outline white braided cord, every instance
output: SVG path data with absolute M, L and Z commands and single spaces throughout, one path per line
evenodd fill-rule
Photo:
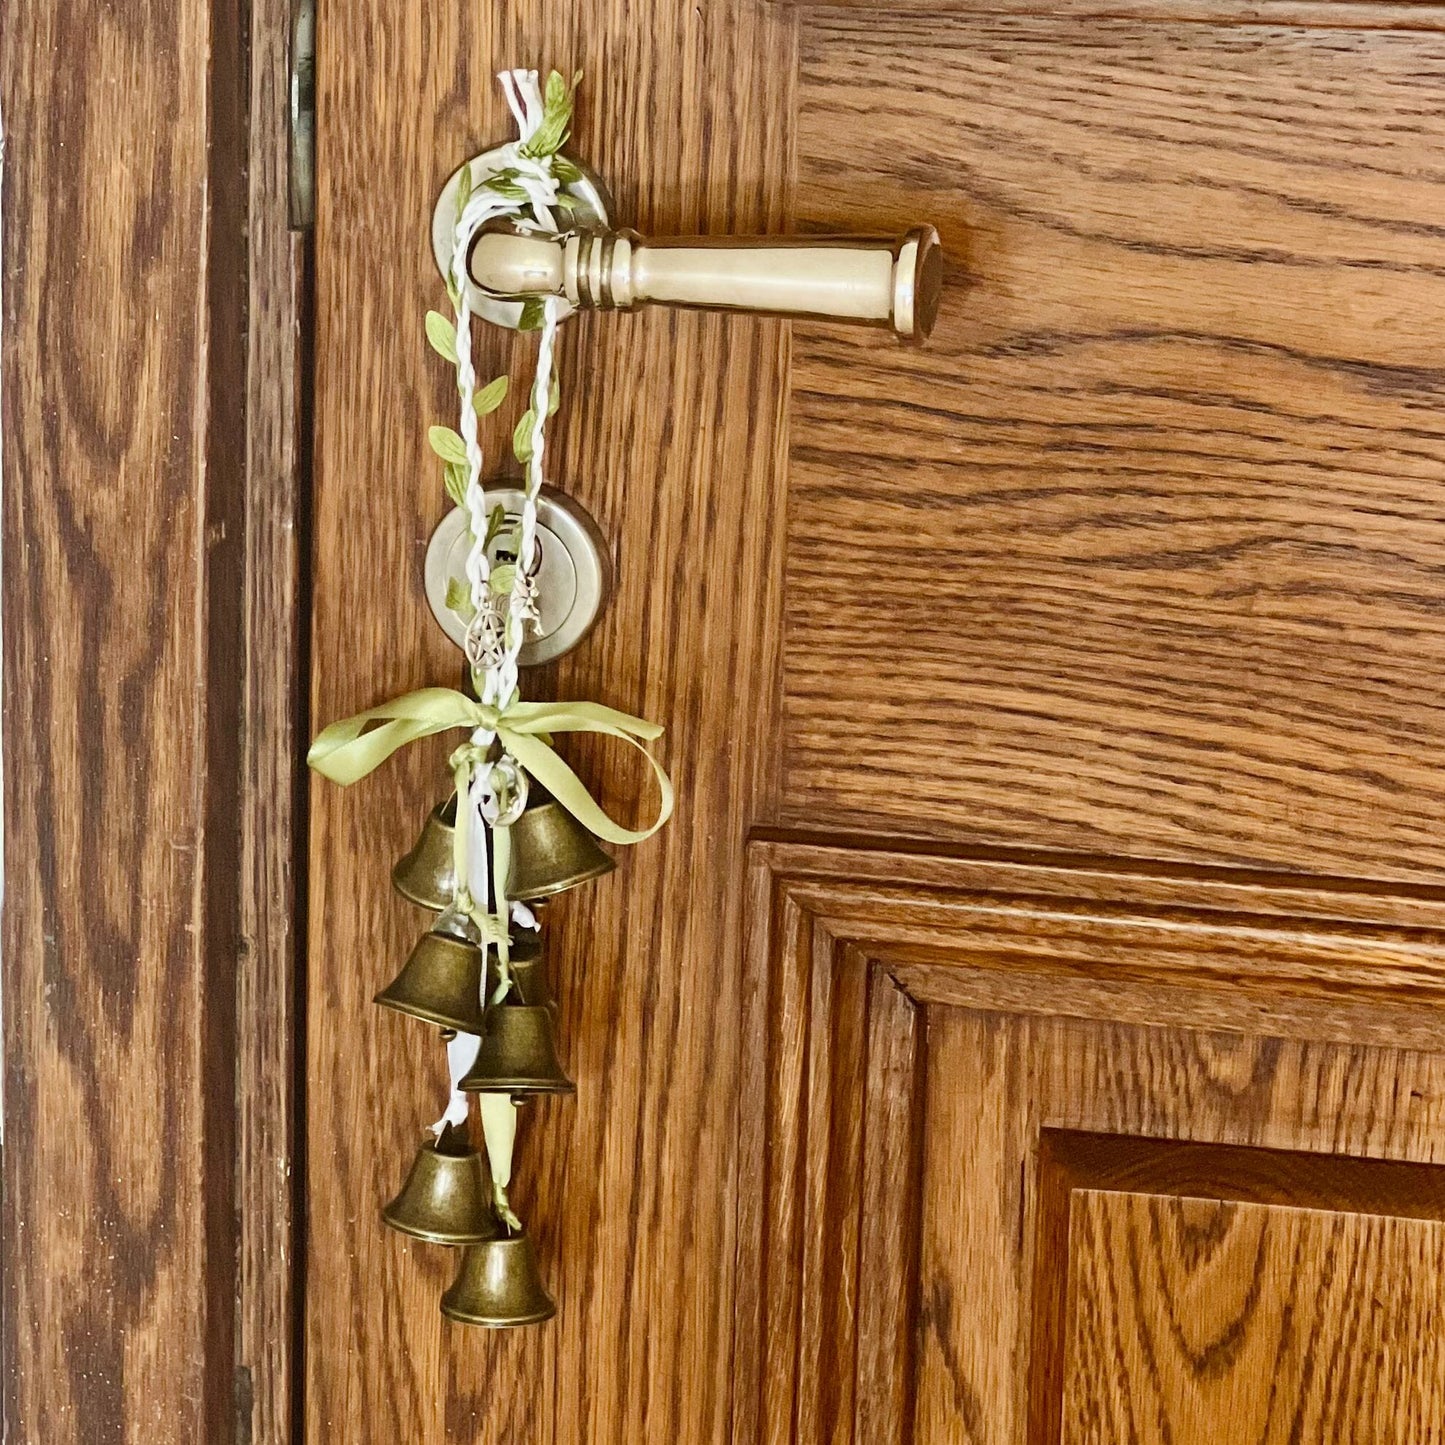
M 455 302 L 455 341 L 460 433 L 466 451 L 466 483 L 462 501 L 468 515 L 471 541 L 464 568 L 473 615 L 467 634 L 467 653 L 478 698 L 484 702 L 504 707 L 518 689 L 518 657 L 535 610 L 532 574 L 536 560 L 537 504 L 544 477 L 546 426 L 549 414 L 560 300 L 545 299 L 530 403 L 532 423 L 512 585 L 501 614 L 491 586 L 491 566 L 486 546 L 489 518 L 475 405 L 476 377 L 471 344 L 471 310 L 467 258 L 476 235 L 491 221 L 504 218 L 521 230 L 554 234 L 558 232 L 555 215 L 560 188 L 550 157 L 534 158 L 522 152 L 544 119 L 544 101 L 536 70 L 511 70 L 498 76 L 519 133 L 518 140 L 502 148 L 498 167 L 513 170 L 527 201 L 518 203 L 478 184 L 459 214 L 454 231 L 451 278 Z M 468 828 L 468 878 L 457 880 L 473 899 L 487 898 L 487 822 L 496 823 L 497 802 L 488 767 L 474 765 L 456 825 Z M 509 1100 L 482 1100 L 481 1114 L 494 1177 L 498 1211 L 513 1228 L 519 1226 L 506 1201 L 516 1113 Z M 448 1108 L 433 1130 L 467 1118 L 468 1100 L 459 1090 L 460 1078 L 475 1058 L 479 1040 L 462 1034 L 447 1047 L 451 1088 Z M 507 942 L 498 938 L 500 998 L 509 985 Z M 510 913 L 522 926 L 536 928 L 536 920 L 524 905 L 514 904 Z M 490 746 L 495 734 L 478 728 L 470 740 L 479 750 Z

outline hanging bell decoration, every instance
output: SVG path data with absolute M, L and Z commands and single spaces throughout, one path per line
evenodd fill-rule
M 373 999 L 379 1005 L 441 1027 L 472 1034 L 481 1034 L 484 1026 L 483 984 L 486 955 L 481 947 L 439 925 L 420 938 L 397 977 Z
M 425 908 L 440 912 L 452 905 L 457 888 L 454 860 L 454 842 L 457 801 L 455 794 L 432 810 L 415 845 L 394 867 L 392 877 L 394 886 L 403 897 Z
M 493 1328 L 514 1327 L 543 1322 L 555 1315 L 556 1305 L 542 1283 L 534 1249 L 526 1233 L 469 1246 L 463 1253 L 458 1275 L 441 1300 L 441 1312 L 451 1320 L 470 1325 Z
M 430 427 L 433 448 L 448 458 L 445 489 L 466 515 L 465 561 L 439 531 L 427 556 L 427 596 L 468 661 L 463 686 L 422 687 L 330 723 L 313 740 L 306 760 L 319 774 L 345 787 L 359 782 L 399 750 L 417 741 L 462 732 L 447 756 L 453 792 L 429 814 L 416 842 L 391 871 L 400 895 L 436 915 L 375 1003 L 435 1027 L 446 1044 L 447 1102 L 438 1134 L 421 1145 L 399 1193 L 381 1210 L 384 1224 L 408 1236 L 461 1249 L 458 1273 L 440 1301 L 445 1317 L 494 1329 L 538 1323 L 556 1314 L 532 1245 L 509 1202 L 518 1109 L 535 1096 L 575 1093 L 558 1054 L 556 1015 L 538 934 L 547 900 L 617 867 L 598 839 L 626 846 L 656 834 L 674 809 L 673 786 L 649 746 L 663 731 L 657 724 L 593 701 L 524 701 L 519 679 L 526 625 L 560 600 L 537 548 L 549 505 L 544 486 L 545 404 L 529 422 L 530 458 L 512 504 L 481 515 L 491 496 L 474 420 L 505 377 L 478 393 L 465 339 L 475 314 L 499 319 L 466 281 L 471 243 L 496 222 L 552 231 L 552 186 L 573 186 L 558 149 L 571 121 L 575 81 L 518 68 L 500 77 L 521 132 L 516 144 L 464 163 L 449 183 L 433 225 L 456 321 L 429 312 L 426 334 L 455 367 L 457 412 L 467 443 L 457 461 L 451 428 Z M 554 736 L 574 733 L 618 741 L 643 755 L 656 785 L 656 811 L 644 826 L 626 827 L 606 811 L 553 747 Z M 557 398 L 553 342 L 562 311 L 547 303 L 529 395 Z M 495 157 L 512 155 L 518 144 L 529 159 L 525 186 L 499 184 L 509 172 Z M 484 1148 L 473 1147 L 466 1126 L 480 1114 Z
M 531 801 L 511 828 L 511 861 L 506 891 L 509 897 L 525 901 L 548 897 L 610 872 L 616 867 L 614 859 L 602 849 L 595 837 L 555 800 L 534 786 Z
M 431 1243 L 454 1246 L 472 1245 L 496 1239 L 501 1231 L 490 1204 L 491 1184 L 489 1172 L 480 1151 L 470 1146 L 465 1133 L 448 1125 L 437 1139 L 422 1144 L 400 1193 L 382 1209 L 382 1218 L 391 1229 Z
M 475 1061 L 457 1085 L 461 1091 L 471 1093 L 501 1093 L 511 1095 L 575 1093 L 575 1086 L 563 1070 L 557 1052 L 552 1013 L 546 1006 L 502 1003 L 489 1009 Z

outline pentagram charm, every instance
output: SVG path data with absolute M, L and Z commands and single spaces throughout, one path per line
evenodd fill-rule
M 523 629 L 516 663 L 524 669 L 548 663 L 576 646 L 599 616 L 612 590 L 612 563 L 606 538 L 579 502 L 545 485 L 538 501 L 535 572 L 529 568 L 529 578 L 537 587 L 532 599 L 538 615 Z M 472 540 L 467 509 L 454 506 L 441 521 L 428 548 L 425 575 L 427 600 L 439 625 L 472 663 L 467 637 L 470 624 L 483 627 L 474 617 L 465 619 L 453 608 L 458 588 L 467 582 L 466 566 Z M 509 517 L 519 516 L 526 502 L 521 488 L 498 481 L 487 484 L 487 503 L 502 506 Z M 499 552 L 492 560 L 494 570 L 511 560 Z
M 489 593 L 468 624 L 465 638 L 464 649 L 469 663 L 475 672 L 484 673 L 501 667 L 506 657 L 506 626 L 508 614 L 507 600 Z

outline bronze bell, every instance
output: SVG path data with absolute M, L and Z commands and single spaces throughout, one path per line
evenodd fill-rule
M 548 795 L 534 788 L 533 799 L 511 828 L 511 866 L 506 890 L 509 897 L 526 901 L 550 896 L 612 871 L 616 864 L 595 839 L 569 812 Z
M 469 1145 L 466 1134 L 447 1125 L 438 1139 L 422 1144 L 399 1195 L 382 1209 L 383 1222 L 397 1231 L 428 1242 L 456 1246 L 477 1244 L 496 1239 L 501 1229 L 490 1206 L 491 1188 L 490 1173 L 480 1152 Z
M 454 865 L 454 843 L 457 800 L 454 793 L 446 802 L 437 806 L 429 816 L 414 848 L 398 861 L 393 870 L 392 877 L 395 889 L 411 902 L 439 912 L 450 906 L 456 894 L 457 882 Z
M 534 937 L 523 936 L 512 943 L 509 956 L 509 966 L 514 989 L 509 998 L 526 1005 L 545 1006 L 556 1016 L 556 1005 L 549 988 L 540 942 Z M 489 954 L 488 992 L 490 997 L 499 983 L 495 954 Z
M 503 1003 L 489 1009 L 475 1062 L 459 1082 L 460 1090 L 472 1093 L 502 1093 L 516 1095 L 540 1093 L 575 1093 L 575 1086 L 563 1070 L 557 1054 L 551 1009 L 544 1006 Z
M 481 1034 L 484 1024 L 483 986 L 485 955 L 481 947 L 438 926 L 421 937 L 397 977 L 375 997 L 374 1002 L 412 1017 L 463 1033 Z
M 513 1327 L 543 1322 L 554 1315 L 557 1307 L 542 1283 L 535 1253 L 528 1235 L 520 1234 L 470 1246 L 464 1251 L 457 1278 L 441 1299 L 441 1310 L 449 1319 L 461 1323 L 492 1328 Z

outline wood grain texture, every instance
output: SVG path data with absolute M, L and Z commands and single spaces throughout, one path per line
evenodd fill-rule
M 531 696 L 589 696 L 666 724 L 662 751 L 683 802 L 665 834 L 623 858 L 617 874 L 557 903 L 547 927 L 575 1101 L 530 1109 L 520 1143 L 515 1198 L 536 1239 L 560 1315 L 548 1328 L 500 1336 L 446 1325 L 436 1306 L 455 1261 L 385 1234 L 376 1216 L 445 1096 L 441 1051 L 415 1026 L 370 1006 L 425 920 L 388 892 L 388 870 L 444 787 L 445 739 L 349 790 L 312 789 L 308 1027 L 307 1438 L 550 1442 L 730 1438 L 736 1120 L 741 1013 L 735 974 L 743 912 L 737 882 L 746 828 L 761 811 L 776 719 L 782 554 L 758 520 L 783 513 L 780 424 L 787 337 L 778 323 L 655 314 L 569 322 L 560 353 L 565 402 L 551 445 L 553 480 L 591 509 L 617 552 L 619 591 L 583 649 L 552 675 L 526 681 Z M 324 722 L 411 686 L 455 678 L 460 660 L 429 618 L 420 583 L 425 541 L 447 505 L 424 427 L 449 416 L 455 388 L 423 339 L 422 316 L 444 296 L 426 242 L 434 196 L 455 164 L 512 132 L 493 74 L 512 63 L 586 69 L 573 149 L 609 178 L 620 219 L 660 232 L 779 230 L 789 172 L 793 19 L 747 0 L 722 6 L 621 3 L 399 6 L 390 0 L 342 0 L 327 7 L 320 42 L 313 717 Z M 642 780 L 628 763 L 579 749 L 573 755 L 607 807 L 626 813 Z M 502 363 L 498 338 L 478 332 L 487 369 Z M 512 411 L 487 434 L 494 456 L 511 430 Z
M 246 334 L 243 45 L 238 5 L 175 0 L 120 6 L 48 0 L 0 6 L 0 101 L 6 128 L 3 270 L 4 949 L 3 1379 L 5 1440 L 21 1445 L 228 1441 L 234 1438 L 234 964 L 240 886 L 236 831 L 241 693 L 235 646 L 239 634 Z
M 1445 79 L 1445 43 L 1429 34 L 818 10 L 802 12 L 797 218 L 805 227 L 889 229 L 918 218 L 938 223 L 951 264 L 941 323 L 927 350 L 900 353 L 839 329 L 796 330 L 789 503 L 784 824 L 1398 878 L 1435 878 L 1442 864 L 1439 695 L 1445 675 L 1440 488 L 1445 462 L 1437 336 L 1445 311 L 1441 117 L 1431 98 Z
M 743 1094 L 752 1101 L 739 1136 L 742 1173 L 753 1185 L 739 1200 L 740 1259 L 734 1348 L 737 1376 L 733 1439 L 777 1441 L 904 1441 L 912 1396 L 921 1147 L 921 1040 L 914 1005 L 864 952 L 841 944 L 813 917 L 778 897 L 777 950 L 767 992 L 749 992 L 748 1025 L 756 1046 L 747 1055 Z
M 766 929 L 772 893 L 823 924 L 830 935 L 867 950 L 886 950 L 891 974 L 912 996 L 929 1002 L 1150 1023 L 1186 1024 L 1316 1039 L 1406 1042 L 1431 1049 L 1445 1043 L 1441 1013 L 1432 1003 L 1445 983 L 1445 896 L 1430 888 L 1403 897 L 1369 886 L 1213 869 L 1175 869 L 1155 874 L 1119 863 L 983 850 L 942 857 L 903 851 L 759 841 L 751 849 Z
M 241 764 L 241 944 L 236 965 L 236 1403 L 238 1436 L 247 1445 L 283 1445 L 293 1439 L 297 1368 L 298 1218 L 297 1131 L 301 1078 L 298 1044 L 297 964 L 304 917 L 296 863 L 305 826 L 300 774 L 305 743 L 302 719 L 309 686 L 301 656 L 303 605 L 302 549 L 306 538 L 309 357 L 306 348 L 309 240 L 288 230 L 290 0 L 252 0 L 250 11 L 246 488 L 243 644 L 245 710 Z
M 1148 1194 L 1083 1191 L 1073 1203 L 1068 1270 L 1071 1317 L 1061 1439 L 1069 1445 L 1151 1438 L 1192 1445 L 1234 1438 L 1267 1443 L 1370 1441 L 1385 1445 L 1431 1445 L 1445 1437 L 1445 1330 L 1445 1226 L 1441 1222 Z
M 1212 1145 L 1240 1144 L 1416 1159 L 1433 1164 L 1433 1194 L 1441 1193 L 1438 1105 L 1442 1056 L 1248 1039 L 1170 1029 L 1141 1029 L 1065 1019 L 1007 1018 L 942 1008 L 929 1013 L 923 1202 L 924 1240 L 919 1286 L 923 1333 L 915 1429 L 929 1440 L 1010 1439 L 1030 1420 L 1030 1438 L 1057 1439 L 1070 1410 L 1049 1367 L 1055 1342 L 1037 1333 L 1029 1296 L 1069 1270 L 1071 1253 L 1034 1248 L 1041 1132 L 1052 1127 L 1095 1129 L 1118 1135 L 1192 1139 Z M 1392 1312 L 1432 1311 L 1428 1287 L 1416 1293 L 1387 1268 L 1372 1268 L 1368 1286 L 1380 1319 L 1357 1320 L 1354 1345 L 1359 1356 L 1392 1350 Z M 1415 1215 L 1389 1216 L 1389 1197 L 1376 1201 L 1377 1231 L 1438 1249 L 1438 1222 L 1409 1229 Z M 1323 1389 L 1344 1388 L 1352 1377 L 1367 1391 L 1383 1385 L 1327 1351 L 1309 1355 Z M 1399 1390 L 1428 1399 L 1438 1389 L 1437 1362 L 1422 1354 L 1405 1361 L 1420 1374 L 1392 1376 Z M 1296 1323 L 1304 1350 L 1315 1327 L 1330 1333 L 1330 1301 L 1315 1300 L 1313 1314 L 1302 1295 Z M 1256 1368 L 1237 1377 L 1252 1409 L 1269 1394 L 1270 1376 Z M 1320 1209 L 1321 1229 L 1353 1229 L 1361 1214 Z M 1168 1436 L 1152 1418 L 1139 1439 L 1192 1438 Z M 1372 1439 L 1324 1431 L 1301 1439 Z M 1238 1270 L 1227 1267 L 1220 1278 L 1238 1286 Z M 1149 1397 L 1142 1383 L 1130 1395 L 1135 1404 Z M 980 1330 L 979 1320 L 997 1321 L 996 1329 Z M 981 1436 L 968 1421 L 988 1421 Z M 1127 1269 L 1127 1256 L 1115 1256 L 1115 1267 Z
M 1441 901 L 1430 889 L 1409 900 L 1368 885 L 1328 885 L 1203 869 L 1149 873 L 1100 860 L 1089 868 L 1020 853 L 953 857 L 763 841 L 752 846 L 744 1096 L 761 1101 L 740 1134 L 742 1173 L 759 1187 L 740 1199 L 737 1438 L 783 1441 L 1058 1439 L 1066 1378 L 1071 1200 L 1083 1190 L 1215 1199 L 1317 1212 L 1349 1232 L 1357 1215 L 1437 1221 L 1445 1210 L 1445 1034 L 1423 1022 L 1410 987 L 1392 997 L 1382 969 L 1378 995 L 1347 1002 L 1349 965 L 1305 987 L 1330 1004 L 1298 1010 L 1290 939 L 1353 949 L 1410 918 L 1423 972 L 1440 977 Z M 1073 920 L 1086 915 L 1105 937 L 1124 920 L 1151 916 L 1159 929 L 1098 957 L 1098 992 L 1077 987 Z M 1233 955 L 1232 929 L 1246 917 L 1268 924 L 1273 940 L 1256 955 L 1279 965 L 1232 970 L 1228 985 L 1210 986 L 1204 954 Z M 1418 1321 L 1433 1320 L 1431 1295 L 1391 1296 L 1388 1252 L 1359 1255 L 1375 1293 Z M 1394 1324 L 1360 1344 L 1431 1400 L 1432 1359 L 1391 1357 Z M 1169 959 L 1174 935 L 1195 940 L 1202 952 L 1177 970 Z M 1097 1439 L 1170 1438 L 1104 1430 Z M 1086 1150 L 1055 1130 L 1091 1134 Z M 1383 1387 L 1356 1372 L 1361 1391 Z M 1018 945 L 1035 931 L 1038 952 Z
M 313 705 L 320 722 L 458 670 L 420 596 L 421 554 L 444 504 L 423 431 L 453 400 L 418 323 L 440 294 L 425 242 L 433 195 L 453 165 L 509 131 L 491 74 L 519 61 L 587 71 L 575 148 L 617 191 L 617 219 L 657 233 L 943 226 L 953 285 L 934 348 L 909 354 L 882 337 L 663 313 L 569 322 L 553 479 L 590 506 L 616 547 L 621 591 L 585 649 L 531 685 L 536 694 L 592 696 L 658 718 L 683 805 L 667 833 L 555 908 L 547 924 L 577 1100 L 528 1111 L 516 1195 L 561 1306 L 547 1330 L 495 1337 L 445 1327 L 435 1309 L 453 1261 L 384 1235 L 374 1220 L 444 1093 L 440 1052 L 414 1025 L 368 1007 L 424 921 L 386 891 L 387 870 L 444 787 L 441 739 L 350 791 L 312 790 L 306 1436 L 321 1440 L 1004 1440 L 1061 1405 L 1062 1374 L 1033 1372 L 1038 1154 L 1049 1127 L 1440 1163 L 1445 912 L 1431 747 L 1438 739 L 1441 425 L 1435 333 L 1445 302 L 1434 91 L 1445 57 L 1434 34 L 1124 21 L 595 0 L 471 9 L 338 0 L 321 35 Z M 755 824 L 874 836 L 872 850 L 761 842 L 742 876 L 745 837 Z M 575 752 L 606 805 L 626 810 L 637 779 L 606 754 Z M 487 370 L 530 348 L 483 335 Z
M 1038 1148 L 1038 1259 L 1044 1263 L 1035 1292 L 1034 1339 L 1046 1343 L 1041 1370 L 1036 1356 L 1033 1398 L 1048 1409 L 1038 1433 L 1059 1439 L 1061 1421 L 1082 1438 L 1129 1438 L 1131 1427 L 1149 1438 L 1193 1439 L 1208 1424 L 1256 1439 L 1424 1441 L 1441 1415 L 1433 1399 L 1444 1385 L 1431 1297 L 1434 1273 L 1404 1272 L 1378 1245 L 1402 1237 L 1428 1252 L 1438 1244 L 1445 1203 L 1437 1168 L 1407 1163 L 1044 1130 Z
M 1400 3 L 1371 0 L 890 0 L 887 11 L 929 17 L 959 13 L 974 17 L 992 15 L 1021 15 L 1219 25 L 1308 27 L 1314 29 L 1445 30 L 1445 7 L 1432 0 L 1404 0 Z M 776 4 L 801 6 L 811 12 L 835 10 L 877 11 L 879 0 L 773 0 Z

